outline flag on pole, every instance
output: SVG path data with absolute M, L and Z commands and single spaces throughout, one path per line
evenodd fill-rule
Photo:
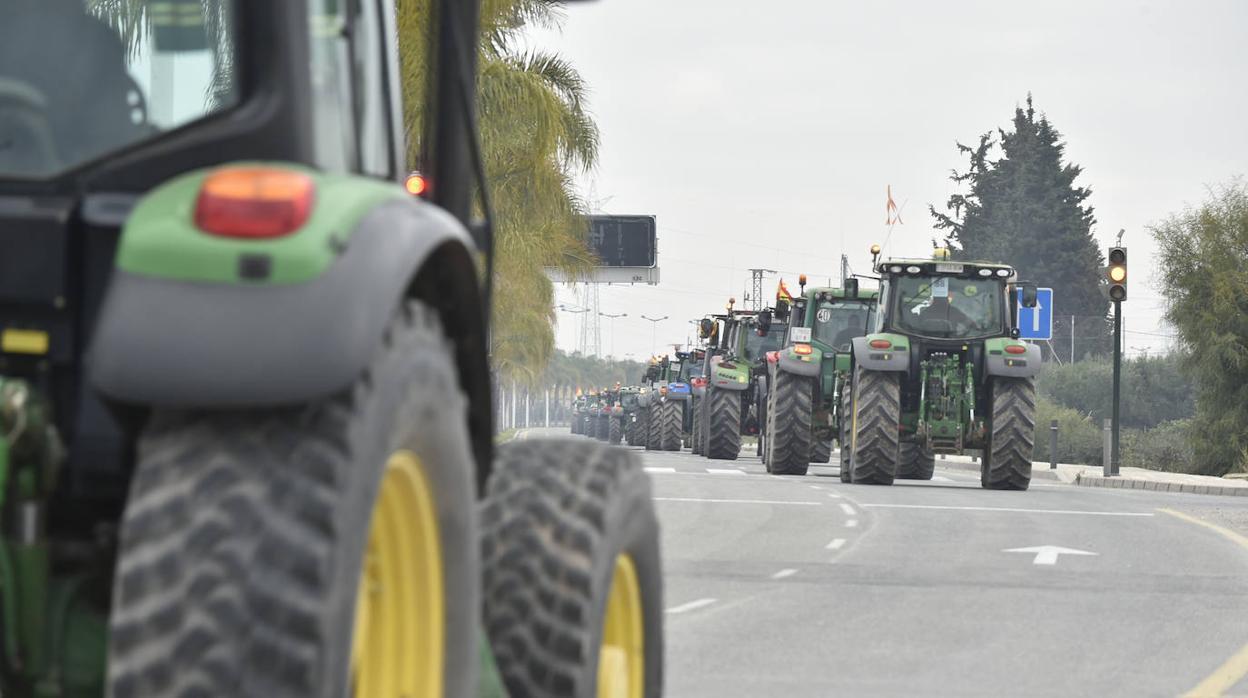
M 777 301 L 784 301 L 790 303 L 792 303 L 793 298 L 784 283 L 782 277 L 779 282 L 776 295 Z
M 887 192 L 886 217 L 886 225 L 903 224 L 899 210 L 891 194 L 891 185 L 887 185 Z

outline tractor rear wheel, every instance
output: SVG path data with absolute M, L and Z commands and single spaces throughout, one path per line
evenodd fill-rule
M 609 419 L 608 443 L 612 445 L 618 445 L 621 443 L 623 434 L 621 418 L 612 415 Z
M 708 458 L 722 460 L 737 460 L 741 450 L 740 424 L 741 398 L 737 391 L 718 389 L 708 389 L 707 394 L 708 420 L 705 426 L 709 425 L 705 454 Z
M 896 476 L 900 479 L 931 480 L 934 474 L 935 462 L 935 454 L 923 444 L 915 441 L 901 441 L 900 446 L 900 452 Z
M 811 463 L 829 463 L 831 458 L 832 446 L 831 439 L 822 437 L 817 431 L 812 436 Z
M 663 420 L 661 405 L 659 402 L 652 402 L 647 409 L 647 415 L 646 446 L 647 450 L 661 450 L 661 432 Z
M 988 489 L 1027 490 L 1030 484 L 1035 431 L 1036 412 L 1034 379 L 994 377 L 990 387 L 991 411 L 988 424 L 989 442 L 983 453 L 981 468 L 981 486 Z
M 852 483 L 852 476 L 850 446 L 851 439 L 850 432 L 850 427 L 852 420 L 852 386 L 842 385 L 841 389 L 840 408 L 838 415 L 839 478 L 842 483 Z
M 899 374 L 895 372 L 872 371 L 855 367 L 853 386 L 853 423 L 851 427 L 851 478 L 853 483 L 889 485 L 893 483 L 899 456 L 900 396 Z
M 775 474 L 803 475 L 807 473 L 811 455 L 811 428 L 813 379 L 780 371 L 776 371 L 767 412 L 765 465 L 768 472 Z
M 662 689 L 663 657 L 663 614 L 661 565 L 657 524 L 648 477 L 630 452 L 585 442 L 522 441 L 505 444 L 500 450 L 482 512 L 484 576 L 484 622 L 499 669 L 510 695 L 566 697 L 599 696 L 658 697 Z
M 680 451 L 682 446 L 683 426 L 683 402 L 671 400 L 659 404 L 659 449 L 666 451 Z
M 114 696 L 189 695 L 341 696 L 346 695 L 475 695 L 478 666 L 479 552 L 475 507 L 475 467 L 453 351 L 434 310 L 412 301 L 397 312 L 372 363 L 354 385 L 333 396 L 306 405 L 233 411 L 155 410 L 139 439 L 136 468 L 121 526 L 108 645 L 108 694 Z
M 698 455 L 702 454 L 703 450 L 701 421 L 702 423 L 702 416 L 700 413 L 699 397 L 693 396 L 690 403 L 692 411 L 692 423 L 691 450 L 693 454 Z

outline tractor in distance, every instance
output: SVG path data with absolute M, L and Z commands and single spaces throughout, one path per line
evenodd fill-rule
M 596 439 L 615 445 L 620 444 L 623 436 L 624 418 L 624 410 L 621 403 L 621 385 L 617 383 L 612 387 L 604 387 L 599 394 L 599 401 L 597 416 Z
M 688 351 L 676 351 L 677 356 L 680 360 L 680 368 L 675 380 L 678 396 L 688 396 L 683 398 L 686 403 L 682 411 L 682 441 L 686 447 L 691 447 L 693 442 L 694 417 L 695 411 L 693 403 L 693 388 L 695 381 L 700 381 L 704 374 L 706 353 L 704 349 L 692 349 Z
M 638 386 L 627 386 L 620 389 L 620 402 L 622 410 L 621 420 L 624 442 L 629 446 L 641 445 L 639 434 L 639 429 L 637 425 L 638 400 L 642 389 Z
M 937 249 L 932 258 L 879 260 L 879 246 L 872 246 L 873 266 L 880 279 L 877 318 L 869 333 L 852 341 L 850 372 L 842 389 L 850 418 L 841 420 L 842 481 L 890 485 L 896 477 L 930 479 L 936 453 L 961 454 L 972 448 L 981 453 L 981 483 L 984 488 L 1024 490 L 1029 486 L 1036 414 L 1034 379 L 1042 367 L 1039 347 L 1018 340 L 1018 306 L 1035 307 L 1035 283 L 1020 281 L 1014 268 L 1000 263 L 951 260 L 946 249 Z
M 651 359 L 643 380 L 650 388 L 639 397 L 638 407 L 644 427 L 646 450 L 680 451 L 682 444 L 685 406 L 690 396 L 689 385 L 678 381 L 681 368 L 681 360 L 673 361 L 668 355 Z
M 839 425 L 845 416 L 840 407 L 843 378 L 848 372 L 853 339 L 864 335 L 873 325 L 878 291 L 860 290 L 857 277 L 845 278 L 842 287 L 806 287 L 806 276 L 799 278 L 799 295 L 790 302 L 777 301 L 776 316 L 789 318 L 789 332 L 786 346 L 767 355 L 766 418 L 763 432 L 763 459 L 767 471 L 776 474 L 805 474 L 809 463 L 829 463 L 833 440 L 839 435 Z
M 488 323 L 494 246 L 476 110 L 481 0 L 429 0 L 400 33 L 394 0 L 183 0 L 0 2 L 0 696 L 264 696 L 272 698 L 660 695 L 663 682 L 661 562 L 649 480 L 633 454 L 585 440 L 528 439 L 495 446 Z M 425 89 L 399 75 L 399 40 L 428 51 Z M 424 184 L 405 188 L 411 157 L 419 162 Z
M 701 454 L 709 458 L 734 460 L 739 456 L 742 435 L 757 435 L 763 419 L 761 378 L 765 371 L 765 355 L 781 346 L 787 330 L 787 321 L 775 319 L 773 310 L 767 309 L 759 312 L 733 309 L 734 300 L 730 299 L 727 315 L 713 317 L 712 322 L 719 323 L 722 340 L 719 354 L 708 349 L 708 368 L 704 396 L 699 403 L 699 434 L 701 438 Z

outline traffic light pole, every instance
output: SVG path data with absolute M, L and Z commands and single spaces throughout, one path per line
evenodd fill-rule
M 1112 475 L 1118 475 L 1120 462 L 1120 386 L 1122 351 L 1122 314 L 1121 301 L 1114 301 L 1114 341 L 1112 379 L 1112 420 L 1111 457 Z

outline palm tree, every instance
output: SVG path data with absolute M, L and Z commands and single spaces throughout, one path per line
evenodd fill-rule
M 554 345 L 553 287 L 543 267 L 560 267 L 571 273 L 587 270 L 594 263 L 582 237 L 584 206 L 573 190 L 572 175 L 593 168 L 598 156 L 599 133 L 585 106 L 586 86 L 575 69 L 563 58 L 543 52 L 521 52 L 515 48 L 521 31 L 530 25 L 553 26 L 561 20 L 560 4 L 552 0 L 483 0 L 482 33 L 479 47 L 478 104 L 484 164 L 494 206 L 495 268 L 493 320 L 495 365 L 506 379 L 532 384 L 550 359 Z M 410 161 L 417 162 L 423 125 L 421 110 L 428 79 L 429 0 L 402 0 L 398 3 L 401 66 Z

